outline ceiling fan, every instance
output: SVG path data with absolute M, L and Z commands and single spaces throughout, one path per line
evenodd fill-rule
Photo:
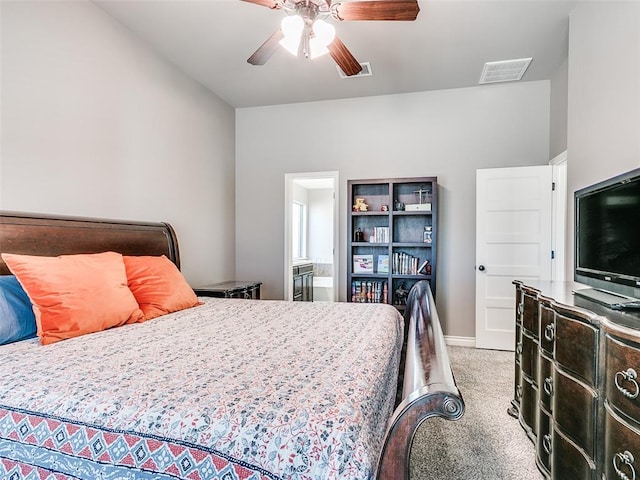
M 335 34 L 335 28 L 324 20 L 329 17 L 340 21 L 347 20 L 351 21 L 376 20 L 412 21 L 416 19 L 419 9 L 417 0 L 367 0 L 332 3 L 332 0 L 242 0 L 273 9 L 283 9 L 288 15 L 282 19 L 281 27 L 264 42 L 246 61 L 253 65 L 264 65 L 280 45 L 295 55 L 301 54 L 308 58 L 314 58 L 328 52 L 347 77 L 355 75 L 362 70 L 362 66 Z

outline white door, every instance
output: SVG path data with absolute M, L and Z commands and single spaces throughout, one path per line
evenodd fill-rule
M 515 345 L 515 288 L 512 282 L 516 279 L 524 281 L 551 279 L 552 251 L 552 166 L 538 166 L 477 170 L 476 229 L 476 348 L 513 350 Z

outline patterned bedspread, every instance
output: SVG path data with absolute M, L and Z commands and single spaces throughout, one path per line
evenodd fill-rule
M 393 407 L 402 334 L 402 318 L 392 306 L 375 304 L 281 302 L 203 298 L 204 305 L 148 321 L 43 346 L 35 339 L 0 347 L 0 478 L 163 479 L 343 479 L 356 480 L 373 478 L 383 438 Z

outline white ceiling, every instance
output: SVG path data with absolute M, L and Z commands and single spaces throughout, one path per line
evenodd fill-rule
M 330 55 L 313 60 L 293 57 L 281 47 L 264 66 L 252 66 L 245 61 L 278 27 L 285 12 L 237 0 L 93 0 L 101 7 L 150 45 L 159 53 L 232 106 L 237 108 L 476 86 L 485 62 L 533 57 L 533 61 L 521 81 L 549 80 L 567 57 L 568 45 L 569 13 L 577 1 L 547 0 L 507 0 L 495 1 L 419 0 L 420 12 L 415 22 L 372 21 L 368 22 L 334 22 L 338 36 L 360 62 L 370 62 L 373 76 L 341 79 Z

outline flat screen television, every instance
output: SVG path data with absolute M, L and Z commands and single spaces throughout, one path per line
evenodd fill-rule
M 640 308 L 640 303 L 637 299 L 640 295 L 640 168 L 587 187 L 575 192 L 575 280 L 593 287 L 597 291 L 581 290 L 575 292 L 615 308 Z

